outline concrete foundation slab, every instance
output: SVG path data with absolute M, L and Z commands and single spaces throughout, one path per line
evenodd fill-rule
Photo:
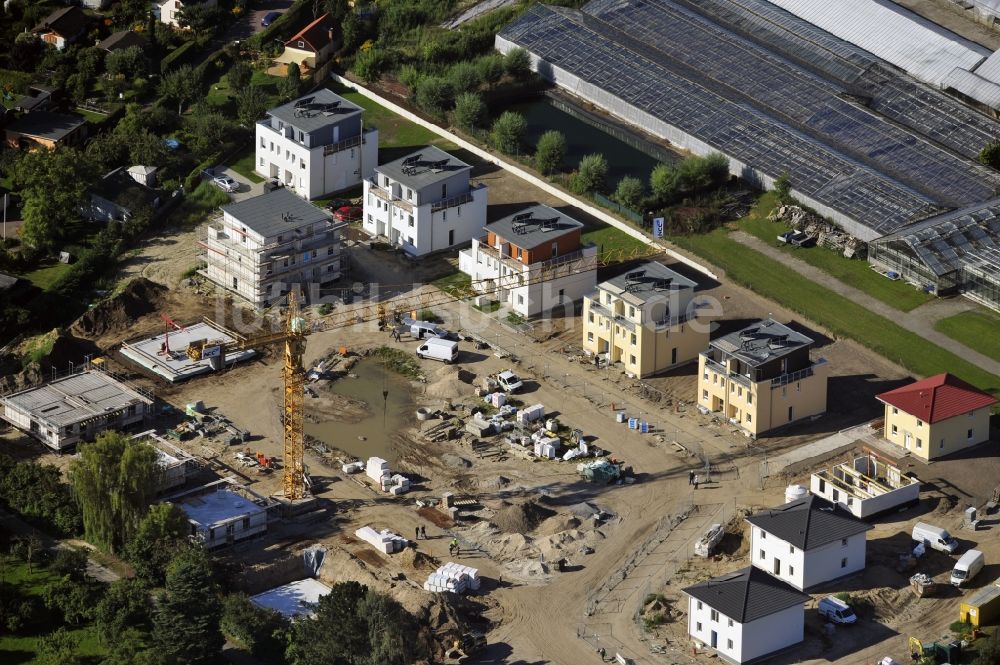
M 166 354 L 167 335 L 164 334 L 123 343 L 120 351 L 122 356 L 144 368 L 171 382 L 182 381 L 213 370 L 210 358 L 193 361 L 184 354 L 190 342 L 202 340 L 217 341 L 221 344 L 232 343 L 235 339 L 207 323 L 202 322 L 187 326 L 182 330 L 174 330 L 169 333 L 170 354 Z M 253 349 L 228 353 L 223 362 L 228 366 L 248 360 L 257 354 Z

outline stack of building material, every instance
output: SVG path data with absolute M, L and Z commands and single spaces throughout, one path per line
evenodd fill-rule
M 487 400 L 493 407 L 498 409 L 506 404 L 506 394 L 503 392 L 496 392 L 489 394 Z
M 381 482 L 382 477 L 390 474 L 389 465 L 386 460 L 376 457 L 372 457 L 368 459 L 366 467 L 366 475 L 375 482 Z
M 383 490 L 393 495 L 399 495 L 410 491 L 410 482 L 408 478 L 400 474 L 394 474 L 390 476 L 387 475 L 382 478 L 381 486 Z
M 355 536 L 372 546 L 384 554 L 391 554 L 403 550 L 407 545 L 406 539 L 386 529 L 379 532 L 368 526 L 359 529 L 355 532 Z
M 358 473 L 365 469 L 365 463 L 361 461 L 357 461 L 349 463 L 342 465 L 342 472 L 349 474 Z
M 602 459 L 588 463 L 581 463 L 576 467 L 581 476 L 588 481 L 607 484 L 619 478 L 621 474 L 621 467 Z
M 555 459 L 556 455 L 557 447 L 549 442 L 553 439 L 544 439 L 541 441 L 536 441 L 534 444 L 534 454 L 538 457 L 550 459 Z
M 516 413 L 516 419 L 519 424 L 526 425 L 530 423 L 544 418 L 545 412 L 544 405 L 540 404 L 536 404 L 520 410 Z
M 447 591 L 461 594 L 469 590 L 476 591 L 481 587 L 477 569 L 452 562 L 448 562 L 439 568 L 429 576 L 423 587 L 427 591 L 438 593 Z

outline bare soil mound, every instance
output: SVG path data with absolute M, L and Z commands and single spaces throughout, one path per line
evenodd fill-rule
M 434 571 L 438 566 L 437 560 L 430 556 L 417 550 L 407 547 L 400 552 L 396 558 L 405 566 L 417 571 L 428 572 Z
M 540 525 L 543 521 L 556 515 L 556 512 L 532 501 L 526 501 L 522 503 L 506 503 L 496 513 L 491 521 L 500 530 L 507 533 L 528 534 Z
M 100 303 L 80 317 L 71 327 L 74 334 L 85 337 L 95 337 L 111 332 L 126 330 L 134 325 L 136 319 L 156 311 L 163 305 L 168 289 L 161 285 L 139 276 L 127 284 L 120 293 Z

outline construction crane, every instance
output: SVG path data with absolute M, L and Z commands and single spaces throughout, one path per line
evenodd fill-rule
M 289 292 L 283 330 L 276 332 L 266 332 L 247 337 L 226 329 L 215 322 L 205 320 L 208 324 L 229 336 L 232 341 L 206 340 L 191 341 L 187 349 L 187 356 L 195 361 L 218 356 L 217 367 L 224 367 L 226 353 L 284 344 L 283 380 L 284 384 L 283 423 L 284 454 L 283 463 L 283 493 L 286 500 L 295 501 L 305 498 L 307 492 L 304 468 L 304 396 L 305 374 L 302 361 L 310 328 L 300 312 L 295 290 Z M 512 271 L 498 278 L 480 280 L 468 286 L 430 292 L 424 291 L 412 296 L 398 296 L 385 302 L 355 305 L 321 318 L 325 330 L 378 320 L 380 327 L 388 327 L 399 312 L 412 312 L 473 297 L 536 284 L 590 269 L 628 260 L 652 257 L 662 252 L 648 246 L 626 252 L 617 251 L 555 263 L 542 268 L 527 278 Z

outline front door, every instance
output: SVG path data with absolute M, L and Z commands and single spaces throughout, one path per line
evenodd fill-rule
M 904 448 L 908 450 L 911 446 L 911 434 L 907 432 L 904 436 Z
M 711 633 L 711 637 L 710 646 L 714 649 L 718 649 L 718 638 L 717 631 L 713 630 Z

